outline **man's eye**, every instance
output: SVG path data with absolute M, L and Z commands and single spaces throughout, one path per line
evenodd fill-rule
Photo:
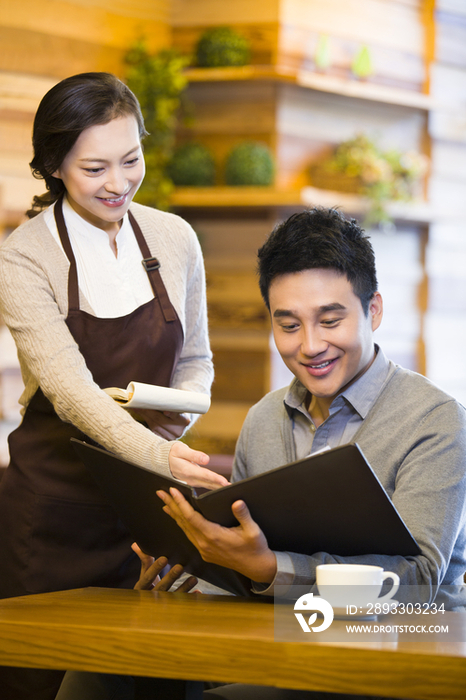
M 322 325 L 329 327 L 336 325 L 340 320 L 341 319 L 327 319 L 329 320 L 324 320 L 320 323 L 322 323 Z

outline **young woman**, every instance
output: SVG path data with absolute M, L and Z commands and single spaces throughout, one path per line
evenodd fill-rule
M 130 549 L 131 539 L 73 450 L 69 438 L 89 439 L 129 461 L 200 486 L 213 488 L 228 482 L 207 469 L 208 456 L 174 440 L 189 426 L 191 418 L 170 413 L 146 412 L 146 425 L 137 421 L 101 389 L 111 386 L 126 387 L 131 380 L 209 393 L 213 375 L 207 328 L 204 269 L 198 241 L 190 226 L 179 217 L 131 202 L 145 174 L 141 140 L 146 132 L 137 99 L 123 83 L 108 73 L 86 73 L 67 78 L 50 90 L 41 101 L 34 121 L 32 170 L 35 176 L 44 179 L 48 193 L 35 199 L 28 221 L 11 234 L 0 250 L 0 311 L 16 342 L 24 383 L 22 423 L 9 439 L 11 462 L 2 481 L 0 493 L 0 598 L 84 586 L 132 587 L 138 579 L 139 559 Z M 11 697 L 52 698 L 59 682 L 40 673 L 29 690 L 29 675 L 22 670 L 14 682 L 0 679 L 4 700 L 11 682 Z

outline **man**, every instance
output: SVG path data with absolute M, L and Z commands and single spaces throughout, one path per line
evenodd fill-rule
M 262 531 L 252 519 L 245 503 L 239 500 L 231 507 L 240 525 L 226 529 L 197 514 L 175 488 L 158 494 L 165 504 L 164 510 L 175 519 L 206 560 L 237 570 L 250 578 L 255 592 L 272 594 L 275 585 L 314 585 L 317 564 L 337 562 L 375 564 L 398 574 L 402 585 L 420 586 L 432 601 L 442 583 L 452 589 L 461 587 L 466 566 L 466 411 L 456 401 L 421 376 L 393 364 L 373 342 L 373 333 L 381 323 L 383 312 L 382 296 L 378 293 L 374 254 L 370 242 L 355 221 L 347 221 L 337 210 L 316 209 L 293 215 L 277 227 L 259 251 L 259 286 L 270 314 L 275 341 L 281 356 L 295 377 L 289 387 L 269 393 L 249 411 L 237 444 L 232 480 L 236 481 L 283 465 L 324 448 L 357 441 L 422 551 L 418 557 L 382 556 L 376 553 L 353 557 L 342 557 L 321 551 L 311 556 L 288 552 L 272 552 Z M 79 698 L 133 700 L 131 679 L 68 673 L 60 700 L 74 700 Z M 235 684 L 205 691 L 205 700 L 340 700 L 356 697 Z M 136 549 L 142 561 L 140 588 L 149 588 L 167 560 L 154 561 Z M 178 567 L 155 585 L 165 591 L 180 574 Z M 196 585 L 192 579 L 180 591 Z M 450 607 L 460 602 L 451 595 Z
M 271 593 L 275 585 L 314 584 L 317 564 L 337 562 L 374 564 L 399 574 L 401 584 L 423 588 L 423 598 L 434 599 L 441 583 L 451 588 L 461 585 L 466 567 L 466 412 L 462 406 L 422 376 L 393 364 L 373 342 L 373 333 L 381 323 L 383 312 L 382 297 L 378 291 L 373 246 L 354 220 L 346 220 L 338 211 L 319 208 L 295 214 L 277 227 L 258 253 L 260 289 L 270 313 L 275 342 L 284 361 L 295 377 L 290 386 L 268 394 L 250 410 L 238 441 L 233 472 L 234 481 L 278 467 L 328 446 L 357 442 L 423 552 L 418 557 L 389 556 L 373 554 L 342 558 L 331 552 L 318 552 L 311 556 L 287 552 L 272 552 L 262 531 L 252 519 L 245 503 L 239 500 L 231 507 L 240 525 L 227 529 L 208 521 L 192 509 L 176 489 L 160 494 L 167 513 L 176 520 L 199 550 L 204 559 L 236 570 L 251 578 L 253 591 Z

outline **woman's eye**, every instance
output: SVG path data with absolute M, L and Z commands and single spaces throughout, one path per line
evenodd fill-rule
M 85 168 L 84 171 L 90 174 L 96 174 L 101 172 L 102 170 L 102 168 Z
M 139 157 L 137 157 L 125 162 L 125 165 L 127 165 L 131 166 L 136 165 L 139 161 Z

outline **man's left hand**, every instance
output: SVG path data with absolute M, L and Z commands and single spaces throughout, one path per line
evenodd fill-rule
M 200 513 L 196 512 L 176 488 L 170 488 L 170 494 L 159 490 L 157 494 L 165 504 L 164 511 L 173 518 L 183 530 L 188 538 L 198 549 L 204 561 L 217 564 L 237 571 L 248 577 L 255 582 L 266 583 L 271 583 L 275 577 L 276 569 L 276 558 L 273 552 L 269 549 L 266 538 L 262 531 L 252 518 L 244 501 L 236 501 L 232 506 L 232 511 L 239 524 L 238 526 L 227 528 L 207 520 Z
M 163 556 L 156 559 L 144 553 L 136 543 L 132 543 L 132 550 L 137 554 L 141 562 L 141 567 L 140 578 L 133 588 L 137 590 L 145 590 L 168 591 L 183 573 L 183 567 L 180 565 L 174 565 L 162 579 L 159 575 L 166 566 L 168 562 L 167 558 Z M 196 577 L 190 575 L 174 592 L 188 592 L 192 590 L 198 581 Z

